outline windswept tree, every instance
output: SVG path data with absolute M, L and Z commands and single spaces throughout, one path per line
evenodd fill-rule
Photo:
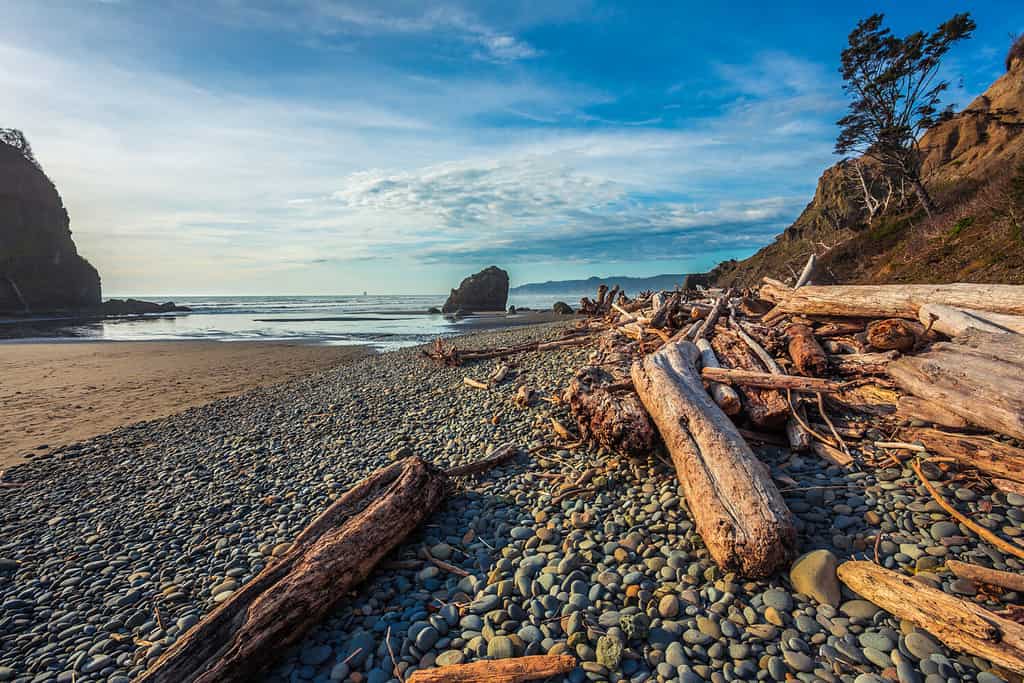
M 7 144 L 20 152 L 25 158 L 38 167 L 39 165 L 34 156 L 30 143 L 22 131 L 14 128 L 0 128 L 0 143 Z
M 844 80 L 843 90 L 850 96 L 849 113 L 837 122 L 841 129 L 835 147 L 836 153 L 843 155 L 863 155 L 878 161 L 884 172 L 905 181 L 913 188 L 926 212 L 930 215 L 937 209 L 922 180 L 921 167 L 924 155 L 919 145 L 923 132 L 952 113 L 951 107 L 942 108 L 941 100 L 950 83 L 939 77 L 941 59 L 955 43 L 969 37 L 976 27 L 968 12 L 955 15 L 931 33 L 919 32 L 900 38 L 883 26 L 884 14 L 875 14 L 859 22 L 848 38 L 848 46 L 842 51 L 840 72 Z

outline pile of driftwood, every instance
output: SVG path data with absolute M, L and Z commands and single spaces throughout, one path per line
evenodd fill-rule
M 1024 560 L 1024 548 L 961 515 L 923 475 L 921 460 L 970 473 L 976 483 L 1024 494 L 1024 450 L 991 437 L 992 432 L 1024 440 L 1024 287 L 994 285 L 888 286 L 810 286 L 802 276 L 794 288 L 768 279 L 758 291 L 694 291 L 646 292 L 632 299 L 613 287 L 581 301 L 582 319 L 559 340 L 496 349 L 465 351 L 439 340 L 424 354 L 447 366 L 575 346 L 592 348 L 587 364 L 575 372 L 562 397 L 575 416 L 578 438 L 554 420 L 559 437 L 593 441 L 619 452 L 643 457 L 663 446 L 670 456 L 697 530 L 718 565 L 747 577 L 764 577 L 788 565 L 798 548 L 793 519 L 768 468 L 754 455 L 750 442 L 770 443 L 817 455 L 838 467 L 867 468 L 909 462 L 924 487 L 953 518 L 1004 553 Z M 413 456 L 378 471 L 346 493 L 297 537 L 290 550 L 177 641 L 140 681 L 252 681 L 283 647 L 296 642 L 440 504 L 458 480 L 509 461 L 519 450 L 509 444 L 479 463 L 444 472 Z M 1024 625 L 1006 615 L 995 613 L 870 562 L 852 561 L 839 566 L 838 577 L 863 597 L 927 630 L 954 649 L 980 656 L 1007 670 L 1024 674 Z M 569 671 L 576 661 L 565 655 L 482 662 L 414 673 L 411 681 L 527 681 Z M 952 561 L 948 568 L 960 576 L 1012 590 L 1024 590 L 1020 576 Z M 484 381 L 467 377 L 465 385 L 487 391 L 505 379 L 510 368 L 502 364 Z M 890 439 L 859 448 L 869 427 L 892 435 Z M 533 391 L 520 385 L 514 401 L 530 404 Z

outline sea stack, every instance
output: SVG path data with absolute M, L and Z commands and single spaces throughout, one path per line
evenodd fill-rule
M 2 130 L 0 137 L 0 313 L 15 314 L 87 309 L 99 306 L 101 298 L 100 278 L 96 269 L 78 253 L 69 228 L 69 216 L 54 185 L 35 161 L 23 137 L 16 131 Z
M 509 288 L 509 276 L 507 272 L 495 266 L 491 266 L 464 279 L 457 289 L 452 290 L 442 309 L 445 314 L 454 313 L 459 310 L 469 312 L 505 311 Z

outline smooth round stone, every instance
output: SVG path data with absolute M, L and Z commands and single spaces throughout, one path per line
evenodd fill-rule
M 436 666 L 447 666 L 461 664 L 464 660 L 464 656 L 461 650 L 447 650 L 447 651 L 440 653 L 435 660 Z
M 949 521 L 941 521 L 933 524 L 930 529 L 930 533 L 933 539 L 938 540 L 949 537 L 961 535 L 961 532 L 957 524 Z
M 1014 507 L 1024 507 L 1024 495 L 1019 494 L 1015 493 L 1007 493 L 1006 498 L 1007 504 Z
M 671 642 L 665 651 L 665 662 L 674 667 L 682 666 L 688 663 L 688 659 L 685 653 L 682 645 L 678 642 Z
M 907 649 L 912 655 L 920 660 L 927 659 L 933 654 L 942 652 L 941 646 L 929 636 L 923 633 L 916 631 L 905 636 L 905 644 Z
M 511 639 L 505 636 L 495 636 L 487 643 L 487 656 L 494 659 L 505 659 L 515 657 L 515 650 L 514 645 Z
M 786 649 L 783 653 L 783 657 L 786 663 L 798 672 L 808 673 L 814 670 L 814 660 L 805 653 Z
M 841 592 L 836 572 L 838 565 L 838 561 L 835 555 L 829 551 L 823 549 L 809 552 L 800 557 L 793 563 L 789 574 L 791 583 L 796 591 L 812 598 L 819 603 L 828 604 L 834 606 L 840 604 Z
M 854 678 L 854 683 L 887 683 L 885 679 L 877 675 L 870 673 L 863 673 Z
M 659 601 L 658 608 L 659 615 L 663 618 L 670 619 L 678 616 L 680 608 L 678 596 L 671 594 L 665 596 Z
M 777 589 L 772 589 L 765 592 L 762 596 L 763 603 L 768 607 L 772 607 L 780 611 L 787 612 L 793 608 L 793 600 L 791 595 L 787 592 Z
M 540 642 L 544 637 L 539 628 L 531 624 L 528 624 L 520 629 L 516 634 L 526 643 Z
M 877 666 L 883 669 L 890 667 L 892 662 L 889 654 L 869 646 L 863 648 L 862 652 L 865 658 Z
M 922 683 L 922 678 L 920 674 L 907 659 L 902 658 L 896 665 L 896 670 L 899 683 Z M 979 675 L 979 683 L 981 680 Z
M 850 617 L 868 620 L 872 619 L 879 610 L 877 606 L 870 602 L 865 600 L 851 600 L 841 604 L 840 611 Z
M 332 653 L 332 647 L 329 645 L 320 645 L 308 648 L 302 650 L 300 657 L 302 663 L 309 666 L 317 666 L 327 661 L 330 657 Z
M 770 674 L 775 681 L 784 681 L 789 671 L 783 660 L 776 656 L 772 656 L 768 659 L 767 668 Z
M 990 672 L 980 672 L 977 676 L 977 683 L 1005 683 L 1004 679 Z
M 440 639 L 440 633 L 433 626 L 428 626 L 417 633 L 414 643 L 418 650 L 425 652 L 433 647 L 436 642 Z
M 887 636 L 881 633 L 868 631 L 860 635 L 858 639 L 859 643 L 864 647 L 870 647 L 883 652 L 888 652 L 895 648 L 895 643 Z

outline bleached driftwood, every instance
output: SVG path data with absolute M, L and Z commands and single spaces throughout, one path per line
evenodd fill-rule
M 899 317 L 917 320 L 920 306 L 931 303 L 1015 315 L 1024 315 L 1024 286 L 1014 285 L 959 283 L 935 285 L 855 285 L 805 286 L 798 289 L 780 288 L 777 283 L 766 283 L 760 290 L 761 297 L 777 302 L 777 308 L 784 312 L 814 315 L 877 318 Z

